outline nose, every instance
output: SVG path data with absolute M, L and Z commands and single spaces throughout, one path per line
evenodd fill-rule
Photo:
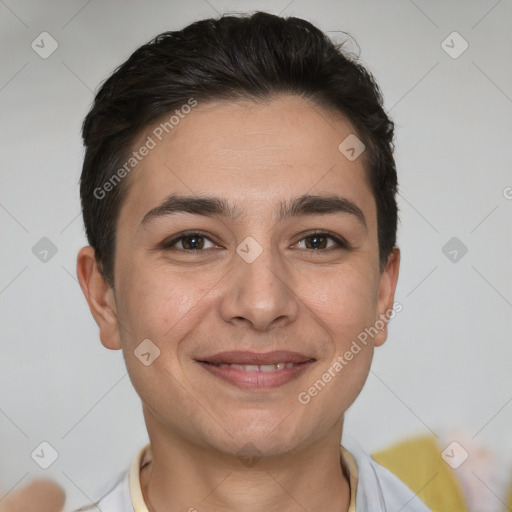
M 278 255 L 269 248 L 264 250 L 256 260 L 249 263 L 235 254 L 235 262 L 232 270 L 227 277 L 228 285 L 223 295 L 220 307 L 220 313 L 223 320 L 231 324 L 240 325 L 246 324 L 256 331 L 267 331 L 277 326 L 283 327 L 296 320 L 299 310 L 299 300 L 293 291 L 293 285 L 283 262 L 281 262 Z

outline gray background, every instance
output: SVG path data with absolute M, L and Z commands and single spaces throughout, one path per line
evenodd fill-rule
M 0 423 L 1 437 L 0 482 L 3 493 L 38 476 L 50 476 L 62 483 L 69 495 L 67 509 L 86 503 L 103 484 L 127 467 L 134 453 L 147 440 L 139 401 L 127 377 L 121 353 L 103 349 L 75 276 L 75 256 L 85 239 L 79 213 L 78 182 L 82 158 L 80 127 L 98 85 L 140 45 L 162 31 L 180 28 L 194 20 L 226 12 L 262 10 L 307 18 L 338 39 L 348 31 L 361 46 L 361 60 L 372 70 L 383 90 L 386 107 L 396 122 L 401 218 L 399 241 L 403 257 L 397 297 L 404 309 L 392 322 L 388 342 L 376 351 L 373 370 L 359 399 L 347 414 L 346 433 L 370 451 L 419 432 L 438 436 L 441 443 L 456 439 L 471 452 L 471 442 L 483 443 L 507 464 L 512 457 L 512 342 L 512 267 L 509 261 L 512 247 L 512 128 L 512 4 L 511 0 L 433 1 L 261 1 L 195 0 L 188 2 L 166 1 L 63 1 L 47 2 L 4 0 L 0 2 L 2 67 L 0 71 L 1 153 L 0 221 L 2 232 L 0 251 L 0 327 L 2 339 Z M 50 469 L 42 470 L 29 455 L 44 440 L 59 453 Z M 44 30 L 58 42 L 57 50 L 44 60 L 30 46 Z M 31 250 L 45 236 L 58 250 L 42 261 L 44 246 Z M 451 261 L 441 250 L 455 236 L 458 261 Z M 494 501 L 494 483 L 481 478 L 480 484 Z M 464 46 L 458 36 L 445 39 L 456 30 L 470 46 L 462 55 L 453 58 Z M 462 258 L 461 243 L 469 250 Z

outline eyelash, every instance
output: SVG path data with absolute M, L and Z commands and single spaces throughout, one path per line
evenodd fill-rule
M 337 245 L 337 247 L 332 247 L 324 249 L 305 249 L 311 251 L 322 251 L 322 252 L 339 249 L 351 250 L 350 244 L 343 238 L 330 232 L 324 231 L 312 231 L 302 236 L 294 245 L 308 238 L 316 236 L 321 236 L 326 237 L 334 241 Z M 175 245 L 182 240 L 187 238 L 198 237 L 202 237 L 215 244 L 215 242 L 207 235 L 199 231 L 190 231 L 186 232 L 183 232 L 169 240 L 165 240 L 161 245 L 161 249 L 175 249 Z M 178 250 L 189 253 L 196 253 L 203 252 L 210 249 L 176 249 Z

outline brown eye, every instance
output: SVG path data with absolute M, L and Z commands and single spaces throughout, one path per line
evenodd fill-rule
M 163 243 L 161 247 L 166 250 L 199 251 L 215 248 L 218 247 L 208 237 L 199 233 L 192 233 L 188 234 L 183 234 Z
M 305 245 L 307 249 L 325 249 L 327 246 L 327 242 L 328 238 L 327 236 L 319 235 L 313 235 L 305 238 Z
M 181 242 L 183 249 L 190 250 L 194 250 L 203 249 L 205 244 L 203 236 L 187 236 L 181 238 Z
M 295 246 L 297 249 L 318 250 L 345 249 L 349 248 L 348 244 L 341 238 L 327 233 L 312 233 L 299 240 Z

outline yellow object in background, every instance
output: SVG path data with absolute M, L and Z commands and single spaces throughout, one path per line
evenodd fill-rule
M 441 457 L 441 451 L 434 437 L 428 436 L 401 442 L 387 449 L 376 452 L 371 457 L 394 474 L 408 486 L 434 512 L 468 512 L 464 500 L 461 489 L 453 472 Z

